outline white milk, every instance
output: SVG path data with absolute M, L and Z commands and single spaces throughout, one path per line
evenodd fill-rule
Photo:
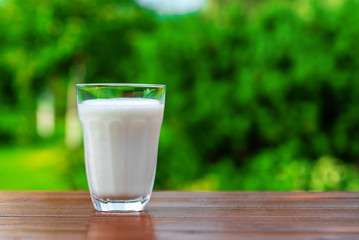
M 113 99 L 105 99 L 87 100 L 78 105 L 78 109 L 84 137 L 85 157 L 87 175 L 90 191 L 98 198 L 103 200 L 122 199 L 148 198 L 151 194 L 155 176 L 159 135 L 163 117 L 164 105 L 157 100 L 134 98 L 117 98 Z

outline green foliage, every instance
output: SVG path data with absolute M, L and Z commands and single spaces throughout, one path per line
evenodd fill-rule
M 189 184 L 188 188 L 229 189 L 273 189 L 278 190 L 301 189 L 359 189 L 357 181 L 351 185 L 345 178 L 350 175 L 358 178 L 357 171 L 348 166 L 357 160 L 358 130 L 359 112 L 354 110 L 358 105 L 357 92 L 359 88 L 357 50 L 356 42 L 359 36 L 359 29 L 355 23 L 359 20 L 357 1 L 344 1 L 334 7 L 321 1 L 306 2 L 266 1 L 253 7 L 239 6 L 234 1 L 229 4 L 215 6 L 200 14 L 163 19 L 158 29 L 153 33 L 143 36 L 142 44 L 137 44 L 141 70 L 137 79 L 141 82 L 155 82 L 159 79 L 167 85 L 166 114 L 163 133 L 173 127 L 172 145 L 166 144 L 166 137 L 161 139 L 160 158 L 180 164 L 174 169 L 165 165 L 170 174 L 167 181 L 172 183 L 170 187 L 182 187 L 175 181 L 181 178 L 172 172 L 197 166 L 186 175 L 188 183 L 200 178 L 199 183 Z M 170 155 L 167 149 L 176 146 L 176 136 L 187 146 L 185 153 Z M 332 179 L 333 183 L 324 179 L 330 168 L 336 172 L 337 180 Z M 183 163 L 184 159 L 191 159 L 194 163 Z
M 248 190 L 359 190 L 358 160 L 359 152 L 359 78 L 359 45 L 359 2 L 355 0 L 283 1 L 226 1 L 212 0 L 203 11 L 185 16 L 158 16 L 125 0 L 62 1 L 32 0 L 25 3 L 18 0 L 5 0 L 0 3 L 0 110 L 5 113 L 0 119 L 0 144 L 23 144 L 37 141 L 35 123 L 36 98 L 43 88 L 50 88 L 56 96 L 56 117 L 60 127 L 65 117 L 68 85 L 76 83 L 78 69 L 85 72 L 86 82 L 117 82 L 162 83 L 167 85 L 165 117 L 161 134 L 157 175 L 155 189 Z M 82 149 L 67 150 L 62 161 L 58 176 L 66 179 L 65 188 L 86 188 Z M 60 189 L 64 186 L 53 184 L 54 188 Z

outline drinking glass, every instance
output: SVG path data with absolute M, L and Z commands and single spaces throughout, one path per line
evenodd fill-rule
M 79 117 L 83 134 L 86 171 L 87 179 L 90 193 L 95 209 L 99 211 L 141 211 L 145 209 L 151 195 L 155 177 L 159 137 L 163 118 L 165 98 L 165 86 L 154 84 L 114 84 L 77 84 L 77 102 Z

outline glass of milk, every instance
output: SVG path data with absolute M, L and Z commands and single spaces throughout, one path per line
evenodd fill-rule
M 83 134 L 85 155 L 86 173 L 91 196 L 95 209 L 99 211 L 141 211 L 145 209 L 151 195 L 155 177 L 159 136 L 163 118 L 165 98 L 165 85 L 139 84 L 110 84 L 77 84 L 77 93 L 78 112 Z

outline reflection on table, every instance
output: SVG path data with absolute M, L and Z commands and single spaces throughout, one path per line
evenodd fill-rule
M 86 240 L 87 239 L 152 239 L 156 239 L 154 230 L 150 214 L 146 212 L 117 213 L 113 213 L 101 212 L 94 211 L 90 218 L 90 221 Z

